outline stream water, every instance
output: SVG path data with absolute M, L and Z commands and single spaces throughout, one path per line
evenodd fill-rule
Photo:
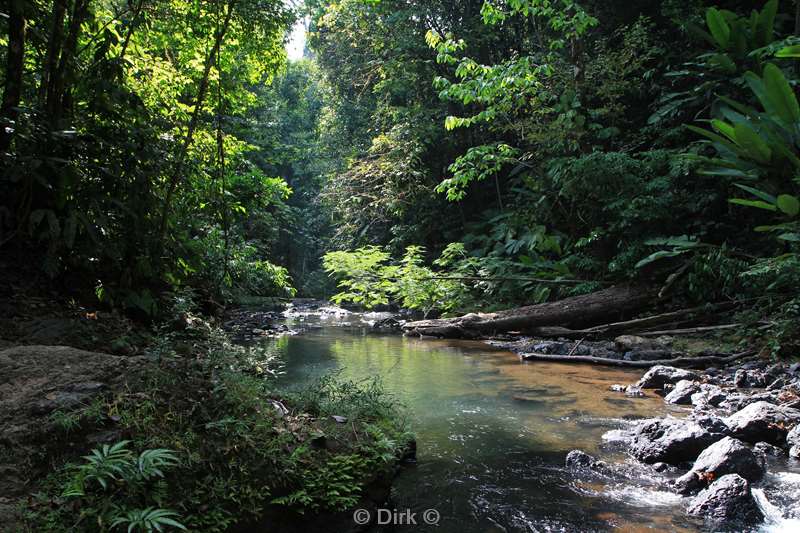
M 404 405 L 418 444 L 418 464 L 403 469 L 393 485 L 391 507 L 401 512 L 409 509 L 416 514 L 418 526 L 377 526 L 372 531 L 435 531 L 441 533 L 486 533 L 520 531 L 697 531 L 702 525 L 685 517 L 682 498 L 658 488 L 658 473 L 627 458 L 621 447 L 602 437 L 607 431 L 627 426 L 632 420 L 663 414 L 668 408 L 659 397 L 631 398 L 608 390 L 611 384 L 634 382 L 641 373 L 595 366 L 524 363 L 513 353 L 497 350 L 481 342 L 421 339 L 371 333 L 365 327 L 332 327 L 319 324 L 300 335 L 262 341 L 278 352 L 284 362 L 281 386 L 289 389 L 303 386 L 334 370 L 347 380 L 366 380 L 379 376 L 385 388 Z M 634 480 L 616 483 L 604 479 L 582 478 L 564 468 L 565 454 L 577 448 L 619 464 Z M 440 518 L 435 526 L 420 521 L 426 509 L 434 509 Z

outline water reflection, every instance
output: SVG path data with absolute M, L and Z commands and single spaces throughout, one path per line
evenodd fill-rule
M 532 531 L 679 530 L 692 525 L 683 522 L 679 499 L 663 494 L 656 487 L 592 486 L 575 481 L 562 467 L 566 453 L 577 447 L 611 461 L 625 461 L 624 456 L 609 449 L 600 436 L 630 419 L 662 414 L 665 408 L 661 398 L 628 399 L 607 389 L 612 383 L 631 383 L 640 373 L 610 368 L 522 362 L 514 355 L 477 342 L 440 341 L 376 335 L 357 329 L 321 328 L 300 336 L 264 341 L 273 344 L 285 362 L 281 385 L 288 388 L 301 386 L 332 371 L 339 371 L 343 379 L 360 380 L 379 376 L 387 389 L 405 405 L 418 440 L 418 464 L 400 474 L 393 491 L 393 503 L 397 509 L 410 508 L 419 513 L 433 507 L 442 514 L 439 527 L 416 526 L 413 531 L 459 532 Z

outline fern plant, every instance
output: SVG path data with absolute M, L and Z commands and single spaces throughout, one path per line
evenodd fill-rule
M 162 531 L 168 528 L 187 529 L 177 520 L 181 517 L 174 511 L 156 507 L 165 492 L 165 471 L 178 465 L 179 461 L 173 451 L 166 449 L 147 449 L 136 455 L 129 447 L 130 441 L 125 440 L 112 445 L 105 445 L 92 451 L 84 457 L 85 463 L 72 467 L 72 474 L 65 485 L 61 495 L 66 498 L 80 500 L 83 511 L 81 521 L 91 517 L 102 530 L 115 530 L 127 528 L 128 533 Z

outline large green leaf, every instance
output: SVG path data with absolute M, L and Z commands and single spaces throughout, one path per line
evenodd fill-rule
M 800 107 L 793 90 L 780 68 L 775 65 L 770 63 L 765 66 L 764 71 L 764 84 L 767 96 L 771 102 L 777 115 L 784 123 L 792 125 L 800 121 Z
M 781 58 L 800 58 L 800 45 L 794 45 L 788 46 L 780 50 L 776 53 L 776 57 Z
M 735 125 L 734 130 L 737 144 L 745 155 L 751 159 L 763 164 L 769 164 L 772 156 L 772 150 L 755 130 L 745 123 L 740 123 Z
M 744 206 L 757 208 L 771 211 L 775 211 L 777 210 L 776 206 L 759 200 L 751 200 L 735 198 L 733 199 L 729 199 L 730 203 Z
M 727 49 L 730 42 L 730 34 L 731 30 L 729 25 L 720 11 L 713 7 L 707 10 L 706 15 L 706 21 L 711 33 L 719 47 L 724 50 Z
M 772 205 L 777 204 L 777 199 L 776 197 L 758 189 L 752 187 L 736 183 L 735 186 L 745 191 L 750 193 L 764 201 Z
M 786 194 L 782 194 L 777 197 L 777 207 L 784 213 L 792 217 L 797 216 L 800 212 L 800 202 L 796 196 Z
M 759 47 L 763 47 L 766 46 L 774 40 L 774 25 L 775 17 L 777 12 L 778 4 L 778 0 L 769 0 L 760 13 L 758 19 L 756 32 L 756 42 Z

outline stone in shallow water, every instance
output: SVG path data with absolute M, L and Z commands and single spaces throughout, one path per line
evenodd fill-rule
M 700 454 L 690 471 L 676 481 L 675 488 L 680 493 L 685 494 L 703 486 L 716 479 L 729 474 L 736 474 L 740 475 L 749 481 L 756 481 L 762 478 L 765 472 L 765 467 L 762 457 L 757 455 L 740 440 L 729 437 L 725 437 L 707 448 Z
M 800 411 L 790 408 L 777 406 L 765 401 L 759 401 L 751 404 L 723 420 L 731 430 L 734 437 L 753 444 L 762 441 L 777 445 L 783 445 L 791 427 L 800 422 Z
M 741 530 L 742 526 L 757 524 L 764 519 L 763 515 L 751 492 L 749 484 L 744 478 L 736 474 L 729 474 L 718 479 L 705 489 L 692 501 L 687 510 L 689 515 L 703 518 L 715 525 L 715 530 Z
M 778 447 L 768 443 L 764 442 L 757 442 L 753 448 L 754 452 L 761 455 L 765 457 L 781 457 L 785 456 L 784 450 Z
M 682 380 L 698 380 L 700 376 L 696 373 L 691 371 L 663 365 L 656 365 L 648 370 L 636 385 L 644 389 L 659 389 L 663 388 L 665 384 L 675 384 Z
M 700 390 L 699 384 L 697 382 L 688 380 L 681 380 L 676 384 L 674 388 L 665 398 L 666 403 L 685 405 L 692 403 L 691 402 L 692 395 Z
M 639 425 L 636 430 L 630 450 L 631 454 L 637 459 L 648 464 L 663 462 L 674 465 L 689 461 L 693 461 L 704 449 L 726 436 L 725 431 L 720 425 L 712 424 L 705 420 L 683 420 L 669 418 L 646 421 Z

